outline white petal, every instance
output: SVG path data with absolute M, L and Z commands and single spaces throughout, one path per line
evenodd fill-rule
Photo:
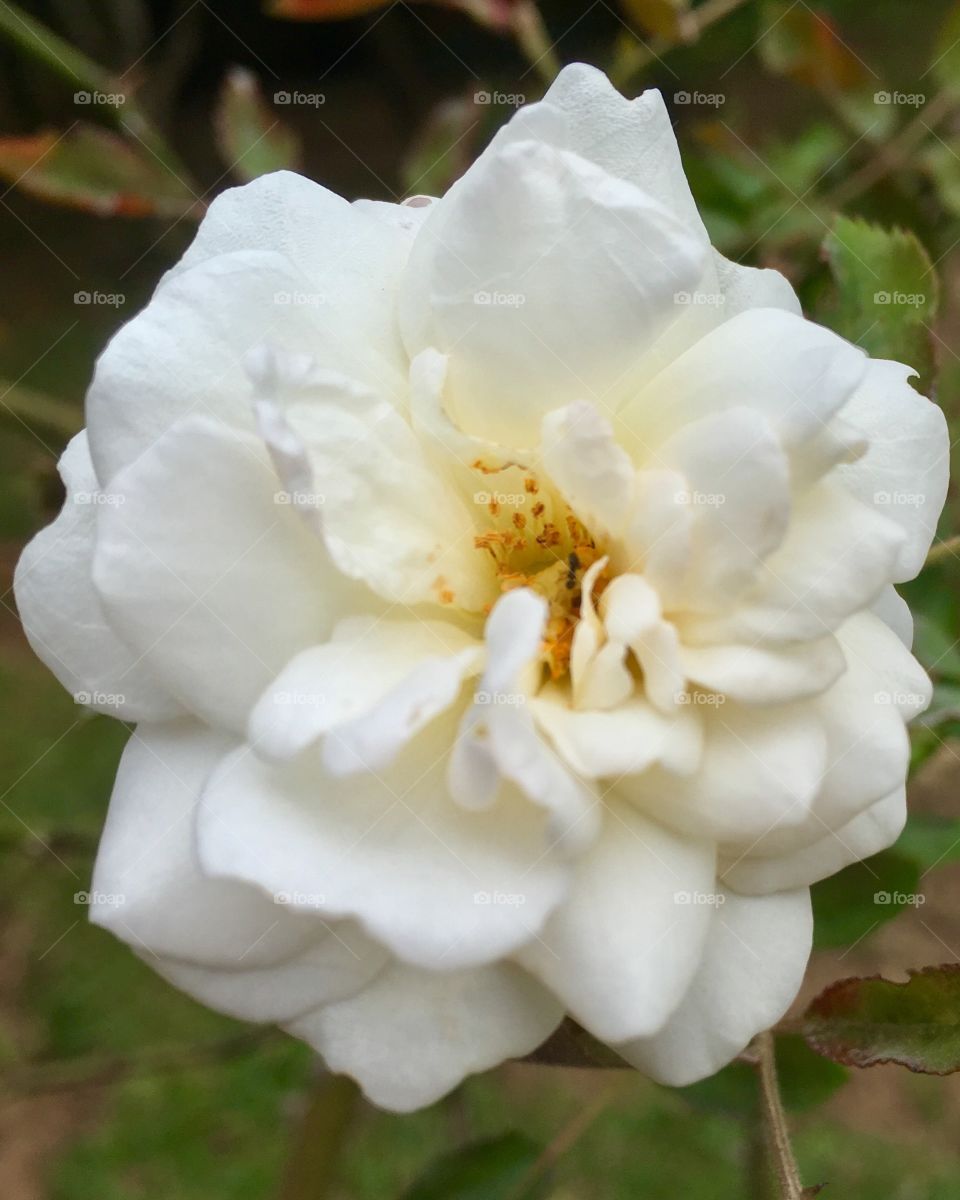
M 659 598 L 648 582 L 640 575 L 624 574 L 612 580 L 602 596 L 601 605 L 607 634 L 616 642 L 629 646 L 643 670 L 643 687 L 651 703 L 662 712 L 670 715 L 684 699 L 685 681 L 681 663 L 678 635 L 673 625 L 661 619 Z
M 269 897 L 242 882 L 207 879 L 198 868 L 194 849 L 193 822 L 200 791 L 221 758 L 236 743 L 189 720 L 139 727 L 127 744 L 119 768 L 92 880 L 91 918 L 145 954 L 177 958 L 210 967 L 249 969 L 286 961 L 326 934 L 323 925 L 274 904 Z
M 779 549 L 767 560 L 756 582 L 729 614 L 692 619 L 683 625 L 684 642 L 703 645 L 723 641 L 783 641 L 816 639 L 835 631 L 847 617 L 872 603 L 891 578 L 904 535 L 898 524 L 852 497 L 835 484 L 824 481 L 796 501 L 790 528 Z
M 504 1060 L 529 1053 L 547 1039 L 563 1015 L 559 1004 L 518 968 L 505 963 L 469 971 L 428 972 L 401 965 L 392 966 L 356 997 L 321 1009 L 287 1026 L 289 1031 L 309 1042 L 323 1057 L 331 1070 L 354 1076 L 371 1102 L 393 1111 L 408 1112 L 433 1103 L 462 1081 L 465 1076 L 492 1068 Z
M 770 423 L 750 408 L 738 407 L 691 422 L 670 438 L 657 451 L 657 463 L 681 474 L 687 482 L 686 502 L 693 508 L 689 566 L 676 594 L 664 599 L 665 606 L 699 611 L 726 607 L 756 579 L 766 558 L 782 543 L 790 516 L 790 466 Z
M 330 642 L 309 648 L 294 657 L 262 695 L 251 714 L 248 730 L 250 742 L 262 756 L 280 761 L 293 758 L 330 730 L 368 714 L 425 659 L 457 662 L 463 651 L 480 645 L 460 628 L 441 621 L 395 620 L 383 617 L 349 617 L 337 623 Z
M 845 420 L 864 433 L 870 445 L 865 456 L 838 471 L 843 484 L 865 503 L 876 505 L 883 514 L 899 524 L 906 534 L 892 582 L 900 582 L 913 578 L 921 568 L 934 535 L 947 490 L 950 446 L 946 421 L 940 408 L 916 392 L 908 381 L 914 371 L 894 361 L 871 361 L 864 381 L 842 412 Z
M 219 255 L 165 278 L 147 307 L 120 329 L 100 356 L 86 402 L 92 457 L 105 488 L 119 469 L 130 464 L 175 422 L 192 413 L 211 415 L 239 429 L 252 430 L 251 389 L 244 368 L 244 355 L 253 347 L 267 341 L 286 351 L 317 353 L 326 366 L 378 387 L 385 396 L 402 396 L 407 372 L 385 304 L 393 302 L 383 279 L 366 280 L 353 296 L 338 290 L 351 269 L 347 259 L 328 277 L 307 275 L 302 265 L 275 253 L 251 250 Z M 335 247 L 334 256 L 344 254 L 346 247 Z
M 823 692 L 837 680 L 845 668 L 845 657 L 835 637 L 830 636 L 819 639 L 782 645 L 752 645 L 680 646 L 680 656 L 684 672 L 689 679 L 699 686 L 725 695 L 730 699 L 749 704 L 779 703 L 806 698 Z
M 143 955 L 151 966 L 168 981 L 210 1007 L 239 1019 L 258 1022 L 284 1022 L 315 1009 L 317 1005 L 337 1002 L 355 994 L 381 970 L 388 957 L 386 952 L 351 923 L 344 921 L 321 925 L 318 940 L 288 961 L 260 968 L 232 969 L 205 967 L 172 959 Z
M 582 62 L 564 66 L 540 103 L 523 109 L 498 135 L 495 145 L 533 135 L 549 138 L 557 147 L 574 151 L 616 177 L 632 182 L 647 192 L 679 218 L 706 245 L 709 241 L 685 174 L 671 120 L 661 93 L 653 88 L 630 100 L 620 95 L 603 72 Z
M 143 661 L 109 627 L 93 584 L 92 573 L 97 512 L 103 503 L 112 504 L 118 498 L 101 492 L 89 456 L 86 433 L 81 431 L 68 444 L 57 466 L 67 492 L 62 510 L 55 521 L 32 539 L 18 561 L 14 579 L 15 596 L 23 630 L 33 650 L 77 701 L 97 710 L 132 721 L 168 719 L 182 710 Z
M 766 419 L 787 450 L 799 445 L 822 429 L 824 423 L 848 401 L 864 376 L 868 359 L 861 350 L 824 328 L 782 309 L 750 309 L 719 325 L 657 375 L 622 410 L 625 446 L 632 436 L 637 461 L 642 461 L 646 446 L 655 446 L 686 424 L 731 408 L 745 406 L 756 410 Z
M 859 814 L 839 829 L 823 831 L 823 837 L 791 853 L 776 855 L 748 854 L 728 859 L 721 867 L 723 879 L 739 892 L 752 895 L 809 885 L 834 874 L 850 864 L 867 858 L 894 844 L 905 826 L 907 813 L 905 791 L 901 785 L 897 790 Z
M 801 305 L 791 284 L 780 272 L 772 269 L 759 269 L 732 262 L 714 250 L 714 259 L 721 289 L 725 299 L 723 308 L 724 316 L 729 319 L 743 311 L 760 308 L 779 308 L 798 316 L 802 315 Z
M 571 509 L 594 535 L 619 535 L 632 505 L 635 471 L 628 456 L 617 444 L 610 425 L 591 403 L 579 401 L 564 408 L 547 414 L 543 420 L 541 454 L 545 468 Z
M 680 1087 L 712 1074 L 736 1057 L 756 1034 L 774 1025 L 786 1012 L 800 988 L 811 946 L 813 922 L 807 889 L 758 897 L 743 897 L 727 891 L 725 902 L 716 909 L 701 966 L 682 1002 L 662 1030 L 653 1037 L 621 1044 L 615 1048 L 626 1060 L 657 1081 Z
M 602 1040 L 618 1041 L 652 1032 L 661 1026 L 683 995 L 697 967 L 710 919 L 709 905 L 689 902 L 691 896 L 711 892 L 715 876 L 715 854 L 713 844 L 676 835 L 621 804 L 606 813 L 603 831 L 589 853 L 578 862 L 571 892 L 538 936 L 517 953 L 516 958 L 558 995 L 571 1015 Z
M 702 723 L 690 708 L 675 708 L 673 715 L 665 716 L 642 698 L 634 698 L 606 711 L 572 709 L 563 690 L 548 686 L 530 701 L 536 720 L 550 738 L 559 753 L 577 773 L 588 778 L 612 778 L 644 771 L 655 763 L 662 763 L 666 770 L 683 775 L 693 773 L 699 762 L 703 744 Z
M 692 776 L 676 776 L 656 766 L 643 774 L 622 779 L 616 791 L 677 830 L 695 836 L 712 838 L 721 843 L 750 844 L 774 830 L 803 826 L 819 789 L 827 754 L 826 737 L 816 713 L 805 703 L 760 709 L 729 703 L 715 705 L 693 701 L 704 723 L 705 742 L 700 767 Z
M 325 370 L 281 360 L 276 403 L 299 440 L 322 494 L 321 515 L 323 538 L 331 557 L 345 576 L 362 581 L 385 599 L 409 605 L 425 602 L 480 611 L 496 597 L 495 585 L 473 540 L 478 532 L 474 514 L 432 464 L 413 429 L 391 404 L 356 386 L 353 381 Z
M 442 715 L 418 735 L 385 771 L 332 780 L 309 753 L 287 767 L 270 767 L 242 751 L 222 764 L 207 787 L 198 816 L 198 851 L 207 873 L 246 880 L 269 892 L 307 897 L 306 908 L 327 918 L 353 917 L 375 938 L 407 962 L 444 970 L 492 961 L 533 935 L 566 889 L 566 866 L 549 844 L 544 813 L 511 789 L 487 812 L 464 812 L 448 794 L 444 782 L 445 764 L 455 733 L 455 717 Z M 495 894 L 511 901 L 484 902 Z
M 871 610 L 893 630 L 908 649 L 912 648 L 914 633 L 914 619 L 908 604 L 892 585 L 883 590 L 873 604 Z
M 536 669 L 547 611 L 545 600 L 527 588 L 507 592 L 494 607 L 486 625 L 487 665 L 472 706 L 463 717 L 450 760 L 448 783 L 455 799 L 467 809 L 483 809 L 493 803 L 504 780 L 516 785 L 527 798 L 550 813 L 550 839 L 561 846 L 581 848 L 595 836 L 599 813 L 591 792 L 538 736 L 521 676 Z
M 450 355 L 447 411 L 464 432 L 519 446 L 535 445 L 543 413 L 585 396 L 602 403 L 651 342 L 676 318 L 675 293 L 695 285 L 704 263 L 704 248 L 666 208 L 632 184 L 609 175 L 580 156 L 536 141 L 511 142 L 481 157 L 433 209 L 411 251 L 401 297 L 401 321 L 411 357 L 431 345 Z
M 109 619 L 184 705 L 214 725 L 244 731 L 249 710 L 269 682 L 295 653 L 326 638 L 338 610 L 373 606 L 329 564 L 321 545 L 289 506 L 277 502 L 278 480 L 258 438 L 236 433 L 208 418 L 192 417 L 174 426 L 110 485 L 124 503 L 99 510 L 94 579 Z

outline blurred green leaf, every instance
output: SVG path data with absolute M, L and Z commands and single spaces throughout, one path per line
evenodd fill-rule
M 848 947 L 858 943 L 877 927 L 895 916 L 912 902 L 916 902 L 920 871 L 916 863 L 895 850 L 886 850 L 866 860 L 852 864 L 836 874 L 815 884 L 812 889 L 814 916 L 814 944 L 816 948 Z
M 436 1160 L 403 1195 L 403 1200 L 511 1200 L 542 1152 L 542 1147 L 523 1134 L 511 1132 L 465 1146 Z M 525 1200 L 539 1193 L 539 1189 L 523 1193 Z
M 235 67 L 228 72 L 221 90 L 215 124 L 219 150 L 229 169 L 243 181 L 249 181 L 267 173 L 284 169 L 296 170 L 300 164 L 301 150 L 299 137 L 282 122 L 266 102 L 256 76 L 245 68 Z
M 778 1035 L 776 1039 L 776 1055 L 783 1103 L 789 1110 L 799 1112 L 814 1108 L 826 1101 L 847 1079 L 847 1070 L 813 1052 L 799 1035 Z M 748 1118 L 752 1118 L 760 1110 L 756 1068 L 745 1062 L 734 1062 L 712 1076 L 695 1084 L 679 1089 L 679 1094 L 699 1109 Z
M 834 325 L 839 333 L 863 347 L 871 356 L 895 359 L 915 367 L 920 373 L 919 389 L 926 390 L 932 385 L 934 363 L 931 337 L 928 326 L 937 312 L 939 296 L 938 281 L 927 252 L 914 233 L 901 229 L 888 230 L 855 218 L 839 217 L 823 245 L 838 292 L 838 308 Z
M 149 152 L 100 127 L 81 123 L 62 135 L 52 130 L 31 136 L 0 138 L 0 178 L 39 198 L 103 216 L 179 216 L 195 210 L 198 217 L 201 209 L 188 185 Z
M 500 113 L 502 106 L 479 103 L 477 98 L 493 95 L 489 90 L 478 90 L 474 93 L 445 100 L 435 108 L 418 134 L 406 157 L 402 171 L 404 190 L 409 193 L 442 195 L 452 183 L 464 173 L 476 156 L 485 134 L 490 137 L 502 121 L 512 114 L 512 108 Z
M 813 1001 L 803 1016 L 803 1035 L 815 1050 L 834 1061 L 850 1066 L 865 1067 L 892 1061 L 919 1073 L 944 1074 L 960 1070 L 960 964 L 948 964 L 909 972 L 910 979 L 901 984 L 878 977 L 844 979 L 830 986 Z
M 936 867 L 960 860 L 960 819 L 949 819 L 921 813 L 911 813 L 908 818 L 906 826 L 897 843 L 898 852 L 913 861 L 923 874 Z
M 628 20 L 643 31 L 663 39 L 668 42 L 690 40 L 696 33 L 696 25 L 690 15 L 691 7 L 690 0 L 621 0 L 621 7 Z
M 761 59 L 770 72 L 788 76 L 819 90 L 832 93 L 852 90 L 862 84 L 867 77 L 866 68 L 841 35 L 834 20 L 822 11 L 817 11 L 805 4 L 798 4 L 785 0 L 766 0 L 759 7 L 760 35 L 757 44 Z

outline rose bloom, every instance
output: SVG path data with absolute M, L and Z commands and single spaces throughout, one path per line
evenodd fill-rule
M 214 201 L 186 255 L 101 355 L 87 400 L 87 425 L 61 460 L 68 496 L 61 515 L 26 548 L 17 573 L 17 599 L 30 643 L 68 689 L 135 726 L 120 765 L 92 884 L 92 916 L 185 992 L 235 1017 L 281 1024 L 384 1107 L 408 1111 L 436 1100 L 469 1074 L 535 1050 L 567 1014 L 653 1079 L 681 1085 L 717 1071 L 792 1004 L 811 948 L 810 884 L 893 843 L 903 824 L 908 720 L 928 704 L 929 680 L 910 654 L 911 616 L 892 586 L 921 569 L 946 492 L 948 439 L 941 411 L 911 388 L 909 366 L 877 360 L 805 317 L 781 274 L 734 265 L 713 251 L 687 184 L 660 94 L 625 101 L 594 68 L 565 69 L 543 101 L 519 111 L 443 199 L 350 203 L 296 174 L 271 174 Z

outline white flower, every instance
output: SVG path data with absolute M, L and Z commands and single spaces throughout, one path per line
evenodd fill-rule
M 806 319 L 780 274 L 740 267 L 714 254 L 690 193 L 660 95 L 624 101 L 594 69 L 565 69 L 543 102 L 520 110 L 443 200 L 351 204 L 297 175 L 274 174 L 218 198 L 184 258 L 100 358 L 88 399 L 88 430 L 69 445 L 61 466 L 70 497 L 107 495 L 112 503 L 73 503 L 24 552 L 16 583 L 25 628 L 37 652 L 70 690 L 138 725 L 122 758 L 91 892 L 125 899 L 91 912 L 178 986 L 228 1014 L 284 1025 L 389 1109 L 427 1105 L 469 1074 L 535 1049 L 567 1013 L 654 1078 L 681 1085 L 717 1070 L 787 1009 L 801 981 L 812 935 L 808 884 L 892 843 L 904 822 L 905 722 L 928 702 L 929 683 L 909 652 L 910 616 L 891 586 L 919 571 L 945 495 L 948 444 L 942 413 L 909 386 L 909 367 L 877 360 Z

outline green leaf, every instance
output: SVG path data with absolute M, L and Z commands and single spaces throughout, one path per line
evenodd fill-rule
M 915 862 L 895 850 L 886 850 L 869 859 L 853 864 L 813 886 L 812 893 L 814 916 L 814 944 L 816 948 L 849 947 L 859 942 L 880 925 L 891 919 L 908 906 L 922 904 L 923 900 L 918 895 L 919 869 Z
M 768 0 L 760 7 L 759 14 L 761 34 L 757 42 L 758 53 L 766 68 L 776 74 L 786 75 L 808 85 L 832 94 L 850 90 L 863 83 L 867 77 L 867 69 L 846 43 L 830 17 L 803 4 L 798 5 L 787 0 Z
M 298 168 L 302 154 L 298 135 L 283 124 L 273 109 L 266 103 L 256 76 L 244 68 L 234 67 L 227 74 L 221 92 L 215 122 L 218 146 L 228 168 L 245 182 L 277 170 Z
M 896 359 L 916 368 L 920 374 L 920 390 L 928 390 L 933 379 L 933 348 L 929 326 L 936 313 L 939 296 L 938 281 L 927 252 L 912 232 L 900 229 L 886 229 L 855 218 L 839 217 L 823 245 L 838 292 L 839 303 L 834 323 L 836 330 L 875 357 Z
M 813 1001 L 803 1016 L 803 1033 L 810 1045 L 822 1055 L 844 1065 L 863 1067 L 892 1062 L 919 1073 L 946 1074 L 960 1070 L 960 964 L 947 964 L 909 972 L 910 979 L 901 984 L 878 977 L 844 979 L 830 986 Z
M 418 133 L 406 155 L 402 170 L 404 191 L 410 194 L 442 195 L 454 181 L 462 175 L 476 156 L 481 145 L 492 136 L 498 126 L 511 116 L 515 109 L 499 104 L 483 103 L 484 98 L 500 96 L 499 92 L 484 88 L 466 95 L 449 98 L 435 107 Z
M 436 1160 L 403 1195 L 403 1200 L 512 1200 L 543 1148 L 523 1134 L 512 1132 L 470 1144 Z
M 200 207 L 186 182 L 144 148 L 98 126 L 80 123 L 63 135 L 50 131 L 25 137 L 0 138 L 0 178 L 43 200 L 81 209 L 102 216 L 180 216 Z

